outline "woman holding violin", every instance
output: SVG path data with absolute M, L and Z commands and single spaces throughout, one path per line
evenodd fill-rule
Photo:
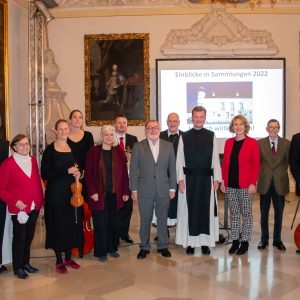
M 78 207 L 74 207 L 71 203 L 72 193 L 71 186 L 75 181 L 79 182 L 80 174 L 78 169 L 76 160 L 67 142 L 70 131 L 68 121 L 61 119 L 55 123 L 55 131 L 58 138 L 46 148 L 43 154 L 41 165 L 41 171 L 42 177 L 46 182 L 45 205 L 46 240 L 45 249 L 51 248 L 55 251 L 56 259 L 56 271 L 62 274 L 67 273 L 67 267 L 74 269 L 79 269 L 80 265 L 75 262 L 71 257 L 71 249 L 75 247 L 81 247 L 83 243 L 82 214 L 78 213 Z M 73 188 L 76 197 L 79 196 L 73 186 Z M 62 253 L 65 252 L 65 259 L 63 262 Z
M 69 114 L 70 133 L 67 142 L 72 151 L 80 170 L 81 174 L 80 182 L 82 185 L 82 194 L 85 200 L 87 199 L 86 186 L 85 188 L 84 175 L 85 163 L 86 155 L 89 149 L 94 146 L 94 142 L 93 135 L 89 131 L 85 131 L 82 129 L 83 123 L 83 113 L 79 110 L 74 110 Z M 89 247 L 87 246 L 88 240 L 87 234 L 92 234 L 92 232 L 86 232 L 86 226 L 84 226 L 84 250 L 82 246 L 78 249 L 79 255 L 82 259 L 84 253 L 87 253 L 87 248 L 93 248 L 93 244 Z M 89 222 L 89 216 L 91 212 L 88 213 L 88 209 L 87 204 L 83 204 L 85 205 L 78 209 L 78 213 L 83 214 L 85 222 Z
M 23 134 L 18 134 L 12 140 L 10 146 L 14 154 L 1 163 L 0 170 L 1 177 L 0 182 L 0 198 L 8 205 L 8 211 L 11 215 L 13 226 L 13 241 L 12 245 L 13 263 L 14 274 L 20 279 L 26 279 L 29 273 L 35 273 L 40 270 L 30 265 L 30 248 L 34 235 L 36 222 L 39 212 L 43 216 L 43 191 L 36 158 L 29 156 L 30 144 L 28 137 Z
M 98 258 L 101 262 L 106 262 L 108 255 L 115 258 L 119 257 L 118 248 L 118 210 L 123 207 L 124 203 L 129 197 L 129 191 L 128 174 L 126 164 L 126 158 L 124 153 L 118 144 L 115 134 L 115 128 L 109 125 L 105 125 L 101 127 L 100 138 L 100 145 L 91 148 L 87 155 L 85 167 L 85 178 L 87 190 L 89 198 L 88 204 L 92 211 L 94 230 L 94 239 L 95 243 L 94 250 L 94 256 Z

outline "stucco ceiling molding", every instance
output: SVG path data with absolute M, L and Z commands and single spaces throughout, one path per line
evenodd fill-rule
M 246 26 L 233 15 L 228 13 L 221 9 L 216 9 L 209 14 L 202 18 L 188 29 L 174 29 L 170 31 L 166 38 L 164 43 L 161 47 L 161 52 L 167 56 L 201 56 L 206 55 L 255 56 L 268 56 L 277 54 L 279 51 L 272 38 L 272 34 L 265 30 L 256 30 L 250 29 Z

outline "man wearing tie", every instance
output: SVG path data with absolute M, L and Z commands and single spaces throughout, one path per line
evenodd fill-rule
M 157 229 L 158 235 L 157 252 L 166 257 L 171 257 L 171 253 L 168 249 L 167 219 L 170 199 L 174 199 L 176 187 L 176 177 L 175 156 L 172 144 L 159 138 L 160 129 L 158 121 L 151 120 L 146 123 L 145 128 L 146 139 L 136 144 L 133 149 L 130 167 L 130 186 L 132 193 L 132 199 L 138 202 L 140 217 L 140 251 L 137 256 L 138 259 L 144 259 L 150 252 L 150 231 L 153 211 L 154 207 L 157 218 Z
M 274 221 L 273 242 L 273 246 L 282 251 L 287 250 L 281 239 L 281 233 L 283 213 L 285 201 L 285 196 L 289 191 L 288 164 L 289 166 L 289 154 L 290 142 L 286 139 L 278 136 L 280 125 L 278 120 L 272 119 L 267 124 L 267 131 L 269 136 L 260 140 L 259 141 L 261 164 L 257 187 L 257 190 L 260 194 L 261 226 L 261 240 L 258 246 L 258 250 L 263 250 L 268 246 L 269 234 L 269 214 L 271 199 L 274 207 Z
M 138 140 L 136 136 L 126 133 L 128 123 L 127 118 L 123 115 L 118 115 L 115 120 L 116 137 L 122 150 L 124 151 L 127 158 L 127 162 L 130 163 L 131 153 L 132 149 L 134 145 Z M 127 202 L 124 202 L 124 207 L 119 210 L 119 238 L 127 243 L 132 244 L 133 241 L 129 234 L 130 220 L 132 215 L 133 209 L 133 203 L 130 197 Z

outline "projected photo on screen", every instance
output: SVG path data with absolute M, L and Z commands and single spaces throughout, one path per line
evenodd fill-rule
M 228 131 L 228 125 L 234 116 L 240 114 L 246 116 L 251 128 L 253 129 L 253 124 L 252 112 L 253 108 L 252 89 L 252 82 L 187 82 L 186 85 L 187 121 L 188 127 L 192 129 L 193 125 L 191 120 L 192 114 L 192 109 L 196 106 L 204 106 L 207 110 L 207 114 L 206 127 L 213 131 L 217 131 L 220 136 L 221 131 L 225 136 Z
M 255 138 L 261 138 L 267 135 L 266 129 L 267 121 L 274 118 L 280 121 L 281 127 L 280 135 L 284 137 L 285 119 L 285 58 L 279 58 L 270 59 L 262 58 L 236 59 L 232 58 L 216 58 L 212 59 L 156 59 L 157 88 L 157 117 L 161 122 L 162 131 L 167 128 L 166 121 L 169 112 L 178 112 L 181 121 L 180 129 L 186 131 L 192 127 L 191 114 L 193 107 L 200 105 L 206 107 L 207 113 L 205 127 L 215 132 L 218 139 L 224 140 L 232 135 L 228 127 L 233 117 L 240 114 L 246 116 L 251 127 L 249 135 Z

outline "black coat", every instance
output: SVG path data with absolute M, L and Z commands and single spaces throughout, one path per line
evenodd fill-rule
M 300 133 L 297 133 L 292 137 L 289 155 L 289 158 L 290 170 L 296 182 L 296 195 L 299 196 L 300 196 Z
M 125 136 L 126 134 L 125 143 L 125 150 L 128 146 L 132 151 L 134 144 L 138 142 L 138 140 L 136 136 L 126 133 Z
M 9 142 L 3 139 L 0 139 L 0 164 L 8 157 L 9 151 Z

